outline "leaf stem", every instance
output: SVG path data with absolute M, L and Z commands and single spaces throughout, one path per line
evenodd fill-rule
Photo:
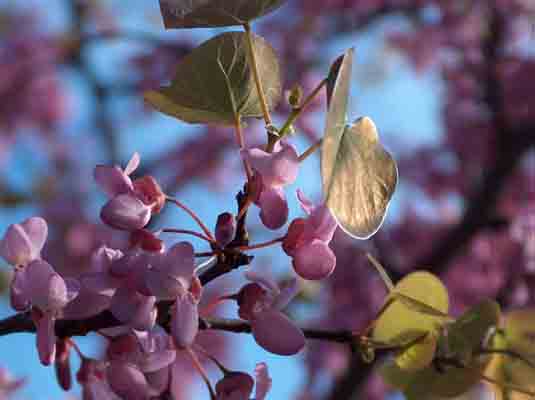
M 258 69 L 251 30 L 251 26 L 247 21 L 243 25 L 246 34 L 246 38 L 250 60 L 250 65 L 253 75 L 257 89 L 262 110 L 265 123 L 268 128 L 273 125 L 264 90 L 262 86 Z
M 166 200 L 172 203 L 173 203 L 190 215 L 192 219 L 196 222 L 210 240 L 210 241 L 215 242 L 215 239 L 210 231 L 206 226 L 194 212 L 189 208 L 181 202 L 175 198 L 168 196 L 167 195 Z

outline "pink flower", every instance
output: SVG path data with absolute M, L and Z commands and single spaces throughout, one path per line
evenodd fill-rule
M 158 394 L 149 384 L 143 372 L 135 365 L 127 362 L 119 361 L 111 361 L 107 369 L 107 374 L 108 382 L 113 392 L 122 398 L 132 400 L 148 400 Z
M 149 221 L 152 215 L 159 212 L 162 208 L 165 202 L 165 196 L 154 178 L 150 176 L 145 176 L 134 181 L 130 180 L 130 175 L 139 166 L 140 160 L 138 153 L 134 154 L 124 170 L 117 166 L 112 167 L 99 165 L 95 167 L 94 176 L 96 182 L 111 199 L 103 207 L 101 211 L 101 219 L 107 224 L 114 228 L 129 231 L 134 231 L 143 228 Z
M 150 292 L 159 299 L 167 300 L 171 300 L 189 290 L 193 276 L 195 267 L 194 260 L 194 250 L 192 245 L 187 242 L 181 242 L 176 244 L 166 252 L 153 255 L 150 262 L 150 267 L 147 271 L 145 276 L 147 286 Z
M 193 343 L 198 332 L 199 326 L 198 321 L 199 317 L 198 308 L 198 300 L 189 292 L 185 292 L 177 297 L 172 309 L 171 324 L 171 333 L 175 346 L 179 349 L 190 347 Z
M 92 359 L 84 357 L 82 359 L 82 363 L 80 369 L 77 374 L 77 381 L 82 385 L 82 400 L 117 400 L 118 398 L 111 390 L 106 378 L 106 368 L 105 363 Z
M 48 227 L 46 221 L 39 217 L 32 217 L 19 224 L 14 224 L 9 226 L 3 238 L 0 243 L 0 254 L 11 266 L 24 266 L 36 259 L 40 258 L 40 253 L 46 240 L 48 232 Z
M 270 229 L 277 229 L 281 227 L 286 223 L 288 216 L 288 206 L 282 188 L 287 185 L 292 184 L 297 178 L 299 162 L 298 155 L 294 147 L 287 143 L 277 143 L 273 153 L 269 153 L 259 148 L 253 148 L 242 151 L 242 157 L 249 162 L 256 174 L 256 179 L 260 181 L 259 185 L 260 189 L 255 194 L 255 203 L 261 208 L 260 217 L 264 225 Z
M 298 190 L 298 198 L 304 211 L 309 215 L 307 219 L 299 218 L 294 220 L 290 225 L 286 236 L 283 242 L 283 249 L 292 259 L 293 266 L 298 275 L 309 280 L 317 280 L 324 279 L 332 273 L 336 265 L 336 258 L 332 250 L 328 246 L 332 238 L 337 227 L 336 221 L 329 210 L 324 204 L 314 207 L 310 201 Z
M 54 270 L 48 263 L 42 260 L 34 260 L 24 269 L 25 279 L 25 284 L 24 286 L 25 296 L 29 301 L 32 306 L 32 316 L 37 329 L 37 346 L 40 358 L 42 364 L 48 365 L 55 361 L 56 343 L 56 338 L 54 330 L 55 321 L 65 306 L 78 295 L 79 286 L 77 281 L 71 279 L 65 280 L 58 274 Z
M 157 315 L 156 298 L 147 287 L 146 277 L 153 257 L 158 257 L 160 253 L 136 252 L 125 255 L 118 251 L 102 247 L 94 254 L 91 272 L 83 275 L 81 279 L 84 288 L 95 295 L 109 296 L 109 309 L 118 320 L 134 329 L 141 330 L 147 330 L 153 328 Z
M 293 280 L 281 289 L 273 280 L 248 270 L 245 277 L 254 282 L 245 286 L 238 295 L 239 313 L 240 317 L 250 321 L 253 335 L 259 345 L 270 352 L 281 355 L 292 355 L 298 353 L 305 345 L 304 333 L 284 314 L 280 310 L 284 308 L 298 292 L 297 280 Z
M 170 368 L 176 357 L 176 352 L 172 345 L 169 335 L 160 326 L 155 326 L 152 330 L 145 332 L 137 332 L 131 333 L 114 338 L 108 348 L 107 355 L 111 361 L 129 363 L 135 366 L 144 374 L 148 384 L 153 392 L 160 393 L 166 389 L 169 382 Z

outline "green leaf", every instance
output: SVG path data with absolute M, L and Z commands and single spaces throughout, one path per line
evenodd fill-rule
M 435 400 L 439 397 L 451 398 L 462 394 L 468 390 L 476 383 L 480 380 L 481 375 L 478 370 L 452 367 L 445 367 L 443 371 L 439 371 L 433 366 L 414 372 L 401 369 L 395 362 L 391 361 L 381 367 L 379 371 L 386 383 L 402 391 L 407 399 L 422 400 L 431 399 Z
M 164 22 L 165 28 L 183 28 L 216 27 L 240 25 L 260 17 L 269 13 L 280 7 L 286 0 L 160 0 L 160 7 Z
M 419 313 L 437 317 L 445 318 L 449 318 L 448 314 L 441 312 L 441 311 L 418 300 L 399 292 L 393 291 L 392 296 L 394 297 L 402 303 L 408 308 L 414 311 Z
M 383 147 L 380 143 L 376 127 L 372 120 L 367 117 L 357 119 L 354 124 L 346 127 L 341 134 L 337 126 L 326 130 L 322 147 L 322 166 L 323 190 L 327 205 L 343 229 L 352 236 L 359 239 L 366 239 L 372 236 L 381 226 L 386 214 L 388 206 L 397 185 L 398 175 L 396 163 L 392 157 Z M 336 87 L 330 108 L 336 106 Z
M 176 70 L 175 76 L 170 86 L 164 87 L 157 91 L 145 92 L 145 99 L 159 111 L 190 123 L 207 123 L 234 124 L 235 115 L 246 117 L 262 117 L 262 111 L 253 76 L 248 63 L 246 36 L 244 32 L 225 32 L 205 42 L 182 60 Z M 281 80 L 279 63 L 275 51 L 263 38 L 253 35 L 253 43 L 260 75 L 269 108 L 274 108 L 281 96 Z
M 427 367 L 433 360 L 437 346 L 437 336 L 431 333 L 427 333 L 413 343 L 400 350 L 395 357 L 395 362 L 400 369 L 407 371 L 417 371 Z
M 448 328 L 448 332 L 453 334 L 462 336 L 470 347 L 472 351 L 476 350 L 482 346 L 484 340 L 490 329 L 497 326 L 499 322 L 501 313 L 499 305 L 493 300 L 486 299 L 469 309 L 464 313 Z
M 449 304 L 447 290 L 439 279 L 431 273 L 423 271 L 418 271 L 409 274 L 397 283 L 387 300 L 395 299 L 390 306 L 386 308 L 376 321 L 372 333 L 372 339 L 387 343 L 395 340 L 410 331 L 433 332 L 437 331 L 439 327 L 445 323 L 445 319 L 442 315 L 447 315 Z M 434 311 L 437 315 L 427 313 L 409 306 L 398 299 L 408 297 Z
M 505 321 L 504 328 L 505 335 L 509 348 L 519 353 L 522 353 L 528 355 L 535 355 L 535 308 L 529 308 L 527 309 L 515 310 L 507 314 Z

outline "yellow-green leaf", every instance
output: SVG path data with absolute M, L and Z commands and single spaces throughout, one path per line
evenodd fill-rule
M 286 0 L 160 0 L 160 7 L 164 22 L 165 28 L 187 28 L 210 27 L 216 27 L 240 25 L 269 13 L 281 6 Z
M 209 123 L 234 124 L 236 114 L 246 117 L 258 117 L 262 115 L 262 109 L 256 88 L 253 75 L 248 62 L 246 38 L 244 32 L 225 32 L 205 42 L 182 60 L 176 69 L 175 76 L 170 86 L 145 93 L 145 99 L 159 111 L 190 123 Z M 274 50 L 263 38 L 253 35 L 253 44 L 260 75 L 269 108 L 274 108 L 281 96 L 281 80 L 279 64 Z
M 527 355 L 535 355 L 535 308 L 528 308 L 530 309 L 515 310 L 507 314 L 504 326 L 504 331 L 509 348 L 520 353 Z
M 395 355 L 395 362 L 400 369 L 407 371 L 418 371 L 429 366 L 433 360 L 437 346 L 437 336 L 432 333 L 426 333 L 423 337 L 402 349 Z
M 486 299 L 472 307 L 459 317 L 448 329 L 449 332 L 463 337 L 472 350 L 478 349 L 491 328 L 498 325 L 500 318 L 500 307 L 494 300 Z
M 407 296 L 433 310 L 438 314 L 445 315 L 448 313 L 449 301 L 447 291 L 445 287 L 439 279 L 431 273 L 423 271 L 420 271 L 411 273 L 398 282 L 386 301 L 391 301 L 392 297 L 396 298 L 377 319 L 372 334 L 372 339 L 382 342 L 389 342 L 399 337 L 409 331 L 416 331 L 429 332 L 436 331 L 438 326 L 444 325 L 446 319 L 442 316 L 437 316 L 415 310 L 399 300 L 396 294 Z

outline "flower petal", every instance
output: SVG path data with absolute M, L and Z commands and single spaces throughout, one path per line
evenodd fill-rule
M 140 156 L 138 152 L 134 152 L 134 153 L 128 163 L 124 170 L 124 174 L 128 176 L 134 172 L 138 167 L 140 163 Z
M 10 289 L 10 302 L 12 307 L 17 311 L 24 311 L 28 309 L 31 304 L 29 299 L 27 286 L 26 279 L 26 267 L 21 269 L 16 269 L 11 282 Z
M 314 205 L 310 199 L 306 196 L 302 190 L 299 189 L 296 191 L 297 197 L 301 207 L 306 214 L 310 215 L 314 209 Z
M 266 350 L 275 354 L 284 355 L 292 355 L 297 353 L 305 346 L 305 338 L 303 332 L 290 319 L 280 312 L 272 309 L 268 309 L 255 315 L 255 318 L 251 322 L 252 333 L 257 343 Z
M 177 297 L 175 304 L 173 307 L 171 321 L 171 333 L 177 348 L 184 348 L 192 345 L 198 332 L 198 319 L 199 317 L 197 303 L 189 292 L 184 294 L 184 295 Z
M 261 209 L 260 217 L 264 225 L 269 229 L 275 230 L 280 228 L 287 222 L 289 211 L 286 199 L 283 191 L 278 188 L 271 188 L 265 187 L 261 194 L 258 202 Z
M 334 254 L 327 244 L 319 240 L 313 240 L 313 241 L 299 248 L 294 254 L 292 262 L 294 268 L 297 274 L 303 278 L 309 280 L 320 280 L 325 278 L 333 272 L 336 265 L 336 258 Z
M 132 182 L 128 176 L 119 167 L 113 166 L 97 165 L 94 170 L 94 179 L 99 186 L 110 198 L 130 192 L 133 188 Z
M 41 363 L 46 366 L 50 365 L 55 360 L 56 344 L 56 338 L 54 330 L 55 319 L 51 313 L 44 313 L 42 317 L 38 319 L 36 325 L 37 330 L 36 339 L 39 356 Z
M 272 153 L 268 153 L 261 149 L 257 148 L 248 149 L 242 152 L 243 156 L 250 162 L 252 168 L 262 175 L 263 183 L 269 187 L 278 187 L 291 184 L 296 180 L 298 172 L 299 162 L 298 155 L 294 147 L 291 144 L 283 143 L 279 151 Z
M 151 215 L 151 208 L 132 195 L 130 194 L 122 194 L 115 197 L 107 203 L 102 209 L 100 214 L 102 221 L 112 227 L 120 230 L 133 231 L 143 228 L 149 222 Z
M 154 372 L 166 367 L 173 363 L 176 357 L 176 351 L 172 350 L 161 350 L 163 351 L 154 352 L 146 355 L 143 360 L 139 365 L 140 369 L 145 373 L 150 372 Z
M 255 400 L 264 400 L 267 394 L 272 386 L 272 380 L 269 375 L 268 370 L 266 363 L 262 362 L 257 364 L 255 370 L 256 385 L 255 392 Z
M 47 223 L 43 218 L 37 217 L 33 217 L 24 221 L 20 224 L 14 224 L 9 226 L 0 244 L 0 255 L 10 264 L 14 266 L 19 265 L 26 265 L 30 262 L 40 257 L 40 253 L 43 247 L 47 237 L 48 231 Z
M 132 364 L 119 361 L 112 361 L 109 366 L 107 372 L 108 381 L 112 390 L 122 398 L 132 400 L 147 400 L 152 397 L 155 393 L 150 387 L 144 375 L 137 367 Z

